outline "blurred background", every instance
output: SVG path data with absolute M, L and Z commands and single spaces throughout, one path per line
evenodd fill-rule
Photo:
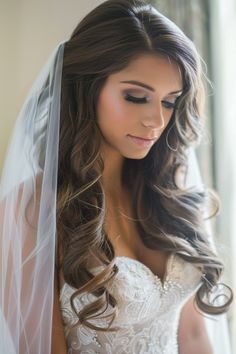
M 217 191 L 221 201 L 220 213 L 211 221 L 215 243 L 226 268 L 223 280 L 233 288 L 236 294 L 236 144 L 236 86 L 236 0 L 155 0 L 151 2 L 158 10 L 178 24 L 181 29 L 193 40 L 205 64 L 205 73 L 211 83 L 207 86 L 206 108 L 206 131 L 201 144 L 197 151 L 199 163 L 205 184 Z M 232 352 L 236 354 L 236 303 L 234 302 L 227 316 L 230 330 L 232 348 Z
M 236 64 L 236 0 L 152 0 L 152 4 L 162 13 L 176 22 L 179 26 L 194 42 L 202 57 L 206 75 L 211 81 L 207 88 L 206 113 L 206 131 L 201 145 L 197 150 L 201 171 L 206 184 L 218 191 L 221 201 L 221 210 L 212 223 L 215 241 L 220 254 L 225 263 L 226 268 L 224 279 L 236 292 L 236 155 Z M 44 64 L 52 51 L 59 42 L 69 37 L 72 31 L 82 17 L 96 6 L 104 1 L 92 0 L 10 0 L 0 0 L 0 40 L 1 44 L 0 75 L 0 175 L 9 139 L 15 120 L 28 91 L 41 68 Z M 233 353 L 236 353 L 236 328 L 236 305 L 235 302 L 227 316 L 230 330 Z

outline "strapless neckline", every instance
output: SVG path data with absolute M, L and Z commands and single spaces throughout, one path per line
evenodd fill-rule
M 170 270 L 174 260 L 177 256 L 177 254 L 173 253 L 171 253 L 168 257 L 166 263 L 165 271 L 162 279 L 161 277 L 160 277 L 156 274 L 146 265 L 140 261 L 131 257 L 123 255 L 117 256 L 115 256 L 115 261 L 117 261 L 118 265 L 118 267 L 120 262 L 126 262 L 130 264 L 134 264 L 145 271 L 149 276 L 155 280 L 162 289 L 164 289 L 167 282 L 168 282 L 168 278 Z M 98 266 L 89 268 L 90 271 L 95 271 L 95 272 L 105 267 L 104 265 L 100 265 Z M 65 289 L 63 288 L 70 285 L 66 283 L 64 283 L 62 287 L 60 292 L 61 292 Z
M 178 353 L 177 333 L 180 310 L 189 297 L 193 295 L 201 284 L 201 275 L 195 264 L 186 261 L 178 254 L 173 252 L 167 258 L 162 281 L 147 265 L 136 259 L 128 256 L 115 256 L 114 261 L 119 269 L 118 273 L 106 285 L 108 292 L 115 298 L 117 305 L 117 316 L 114 320 L 113 326 L 120 328 L 116 333 L 97 331 L 85 326 L 76 326 L 68 332 L 68 343 L 73 354 L 82 353 L 118 353 L 122 354 L 129 353 L 169 354 Z M 73 302 L 75 308 L 71 307 L 71 296 L 76 290 L 65 282 L 60 298 L 63 317 L 66 324 L 73 325 L 78 323 L 78 316 L 75 314 L 75 309 L 77 314 L 86 306 L 98 300 L 93 293 L 85 292 L 78 295 Z M 102 327 L 107 327 L 108 321 L 106 315 L 113 313 L 113 306 L 109 303 L 102 313 L 102 317 L 92 319 L 92 324 Z M 99 265 L 88 269 L 95 275 L 104 269 L 106 265 Z
M 147 271 L 148 273 L 160 281 L 161 285 L 164 286 L 165 284 L 166 279 L 168 275 L 170 267 L 176 255 L 175 253 L 171 253 L 168 257 L 166 263 L 165 271 L 163 276 L 162 278 L 156 274 L 146 265 L 142 262 L 138 260 L 128 256 L 123 255 L 117 256 L 115 256 L 115 260 L 122 260 L 122 259 L 130 263 L 134 263 L 136 264 Z M 90 268 L 91 271 L 95 270 L 100 269 L 104 267 L 105 266 L 102 265 L 98 266 Z

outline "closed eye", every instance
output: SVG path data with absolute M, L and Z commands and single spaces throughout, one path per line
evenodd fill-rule
M 140 98 L 133 96 L 132 96 L 128 94 L 125 95 L 125 100 L 129 101 L 130 102 L 140 104 L 144 104 L 150 102 L 148 101 L 150 100 L 145 97 L 138 97 Z M 175 101 L 174 103 L 167 101 L 162 101 L 162 105 L 163 104 L 165 108 L 169 109 L 173 109 L 175 106 Z
M 166 108 L 173 109 L 175 107 L 176 103 L 174 103 L 166 101 L 162 101 L 162 103 Z
M 125 97 L 126 100 L 134 103 L 141 104 L 149 102 L 147 101 L 149 100 L 145 97 L 137 98 L 139 97 L 132 96 L 128 94 L 126 94 Z

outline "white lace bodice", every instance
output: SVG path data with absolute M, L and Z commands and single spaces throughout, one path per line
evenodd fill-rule
M 124 256 L 116 256 L 116 263 L 119 269 L 114 279 L 113 278 L 107 287 L 110 293 L 115 296 L 119 308 L 118 316 L 113 323 L 112 327 L 119 326 L 120 330 L 117 332 L 106 332 L 96 331 L 81 325 L 77 326 L 71 330 L 66 335 L 68 350 L 68 354 L 178 354 L 177 335 L 178 322 L 180 311 L 183 305 L 192 294 L 196 291 L 200 284 L 201 275 L 198 269 L 192 264 L 186 262 L 177 255 L 172 254 L 168 259 L 165 277 L 163 282 L 146 266 L 137 260 Z M 61 310 L 65 323 L 73 324 L 78 320 L 70 306 L 70 296 L 76 290 L 65 283 L 61 290 L 60 295 Z M 80 297 L 76 299 L 76 306 L 79 311 L 86 304 L 96 299 L 95 295 L 83 293 Z M 90 322 L 102 327 L 108 326 L 106 320 L 90 320 Z M 102 266 L 91 269 L 94 274 L 101 270 Z M 104 314 L 109 313 L 111 309 L 110 305 Z

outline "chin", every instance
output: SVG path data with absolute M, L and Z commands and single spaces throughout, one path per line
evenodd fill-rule
M 148 154 L 150 150 L 146 152 L 141 152 L 134 154 L 136 153 L 123 154 L 123 158 L 124 157 L 129 159 L 140 160 L 146 157 Z

